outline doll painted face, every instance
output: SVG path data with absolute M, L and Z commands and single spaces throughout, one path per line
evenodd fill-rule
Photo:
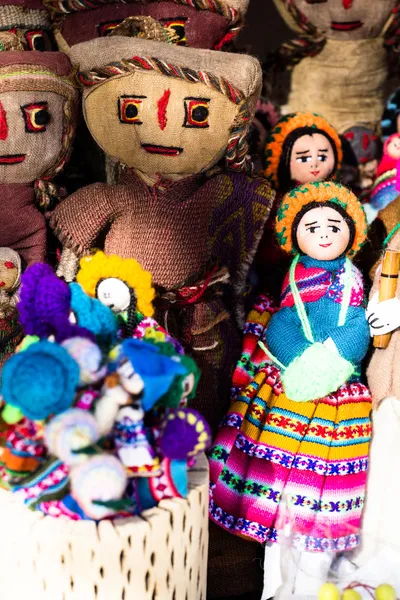
M 352 40 L 376 37 L 381 33 L 383 27 L 389 18 L 391 11 L 397 4 L 397 0 L 375 0 L 371 2 L 367 0 L 294 0 L 295 5 L 318 30 L 328 38 L 342 40 Z
M 17 183 L 29 183 L 37 179 L 50 168 L 55 165 L 62 150 L 62 140 L 64 116 L 64 105 L 65 99 L 59 94 L 52 92 L 9 91 L 0 94 L 0 184 Z
M 110 308 L 113 312 L 117 313 L 125 311 L 128 309 L 132 299 L 129 287 L 121 279 L 110 277 L 112 278 L 107 278 L 101 281 L 97 287 L 96 294 L 97 292 L 97 297 L 102 303 Z
M 84 103 L 85 116 L 90 132 L 103 150 L 129 167 L 133 167 L 145 173 L 188 174 L 200 172 L 216 163 L 223 155 L 227 145 L 231 126 L 237 111 L 237 106 L 220 93 L 201 83 L 190 83 L 153 72 L 149 73 L 139 72 L 105 82 L 89 93 Z
M 304 214 L 300 220 L 296 232 L 296 237 L 298 246 L 301 252 L 317 260 L 333 260 L 339 257 L 347 250 L 350 239 L 350 230 L 348 224 L 340 213 L 330 206 L 323 206 L 310 209 Z
M 385 150 L 387 155 L 388 155 L 392 158 L 397 159 L 395 160 L 400 159 L 400 134 L 398 135 L 393 135 L 389 142 L 388 143 Z
M 315 181 L 320 181 L 329 178 L 335 166 L 335 158 L 333 149 L 329 140 L 323 135 L 319 133 L 309 135 L 304 135 L 297 139 L 293 145 L 290 158 L 290 171 L 291 179 L 299 183 L 307 183 Z

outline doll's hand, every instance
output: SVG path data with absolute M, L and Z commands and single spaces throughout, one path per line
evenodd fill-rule
M 378 292 L 376 292 L 368 304 L 366 315 L 370 330 L 370 336 L 382 335 L 391 332 L 400 326 L 400 299 L 395 298 L 379 302 L 378 297 Z

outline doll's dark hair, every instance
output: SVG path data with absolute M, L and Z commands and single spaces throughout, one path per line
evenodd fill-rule
M 304 206 L 297 214 L 293 221 L 292 228 L 292 242 L 293 246 L 298 253 L 301 253 L 297 240 L 297 228 L 301 219 L 306 213 L 315 208 L 330 207 L 340 214 L 348 226 L 350 234 L 348 244 L 343 254 L 346 254 L 352 246 L 355 238 L 356 231 L 354 221 L 347 213 L 343 207 L 336 202 L 332 201 L 323 202 L 323 203 L 315 201 L 316 202 L 311 202 Z
M 280 191 L 284 194 L 297 185 L 295 181 L 291 178 L 290 171 L 290 163 L 292 150 L 295 143 L 300 137 L 307 135 L 322 134 L 330 143 L 334 153 L 334 167 L 331 174 L 331 179 L 335 175 L 339 164 L 337 147 L 331 136 L 326 132 L 324 130 L 309 126 L 305 126 L 296 129 L 287 135 L 282 147 L 282 151 L 278 167 L 278 171 L 277 173 Z

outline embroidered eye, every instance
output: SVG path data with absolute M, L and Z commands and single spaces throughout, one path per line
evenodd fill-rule
M 172 18 L 159 19 L 164 28 L 176 38 L 172 41 L 178 45 L 186 45 L 187 40 L 186 35 L 185 26 L 187 19 L 186 17 L 178 17 Z
M 39 102 L 30 104 L 21 107 L 25 122 L 25 131 L 29 133 L 40 133 L 46 131 L 48 125 L 50 121 L 50 114 L 47 102 Z
M 116 27 L 124 20 L 121 19 L 119 20 L 112 21 L 100 23 L 97 27 L 98 35 L 100 37 L 105 37 L 109 35 L 113 30 Z
M 140 118 L 140 113 L 143 99 L 147 96 L 120 96 L 118 100 L 118 106 L 119 120 L 123 123 L 140 125 L 142 122 Z
M 51 50 L 51 45 L 49 37 L 44 30 L 31 30 L 25 32 L 25 38 L 27 42 L 29 50 L 44 51 Z
M 184 99 L 185 114 L 185 118 L 183 126 L 190 128 L 205 128 L 209 127 L 208 116 L 209 118 L 209 107 L 210 99 L 204 98 L 193 98 L 189 97 Z

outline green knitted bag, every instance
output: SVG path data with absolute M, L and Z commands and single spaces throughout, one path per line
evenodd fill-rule
M 299 257 L 297 255 L 291 266 L 290 273 L 290 282 L 297 312 L 301 321 L 305 337 L 313 344 L 305 350 L 301 356 L 297 357 L 286 367 L 271 354 L 262 342 L 258 343 L 270 358 L 281 368 L 282 372 L 281 380 L 287 397 L 292 401 L 303 402 L 319 399 L 335 391 L 349 379 L 354 372 L 354 365 L 345 359 L 332 349 L 319 342 L 314 341 L 309 321 L 295 281 L 294 274 Z M 343 292 L 343 299 L 339 317 L 338 326 L 344 325 L 350 300 L 352 284 L 351 262 L 346 258 L 345 279 L 345 284 Z

